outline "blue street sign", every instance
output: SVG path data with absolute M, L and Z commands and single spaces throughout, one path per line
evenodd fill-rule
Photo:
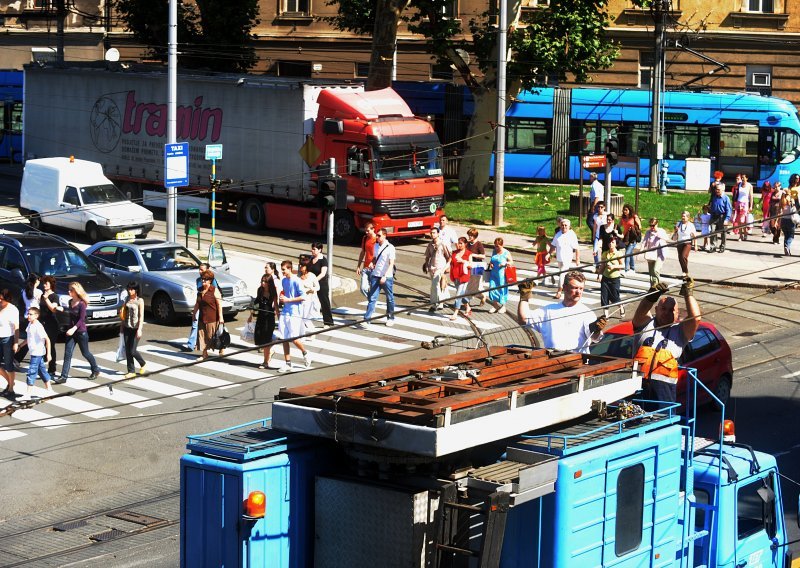
M 164 162 L 165 166 L 164 181 L 164 187 L 173 187 L 188 186 L 189 178 L 189 145 L 186 141 L 182 143 L 165 144 L 164 149 Z
M 205 146 L 205 160 L 221 160 L 222 158 L 223 144 L 210 144 Z

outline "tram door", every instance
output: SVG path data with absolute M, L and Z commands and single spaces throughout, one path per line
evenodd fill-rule
M 717 169 L 725 173 L 724 180 L 732 183 L 737 173 L 745 173 L 754 184 L 759 178 L 759 128 L 757 124 L 734 123 L 722 123 L 720 126 L 719 149 Z

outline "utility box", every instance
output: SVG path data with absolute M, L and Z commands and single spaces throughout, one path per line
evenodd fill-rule
M 197 208 L 188 208 L 185 212 L 185 233 L 186 245 L 188 248 L 188 241 L 190 236 L 197 236 L 197 248 L 200 249 L 200 210 Z
M 685 163 L 685 189 L 688 191 L 707 191 L 709 187 L 711 178 L 711 160 L 707 158 L 686 158 Z

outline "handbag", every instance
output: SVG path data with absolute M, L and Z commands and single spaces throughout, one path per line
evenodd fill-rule
M 515 284 L 517 281 L 517 271 L 515 266 L 511 265 L 507 265 L 505 269 L 505 274 L 506 284 Z
M 254 342 L 255 322 L 247 322 L 240 332 L 240 337 L 242 341 L 249 342 Z
M 217 342 L 218 346 L 217 349 L 221 350 L 226 348 L 230 345 L 231 341 L 230 335 L 223 324 L 218 327 L 215 336 L 217 338 Z
M 127 305 L 123 305 L 120 311 L 119 315 L 121 320 L 123 321 L 127 320 Z
M 127 359 L 124 338 L 124 336 L 121 332 L 119 335 L 119 342 L 117 351 L 115 357 L 116 362 L 121 362 Z
M 471 274 L 474 275 L 479 276 L 484 274 L 485 272 L 485 268 L 482 264 L 478 264 L 474 266 L 473 266 L 471 270 Z

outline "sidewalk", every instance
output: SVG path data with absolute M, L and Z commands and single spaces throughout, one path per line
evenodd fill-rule
M 729 235 L 725 253 L 710 253 L 699 251 L 692 251 L 689 258 L 689 273 L 698 282 L 713 282 L 725 285 L 756 288 L 768 288 L 800 281 L 800 257 L 783 257 L 783 238 L 780 244 L 772 244 L 771 238 L 762 238 L 760 227 L 745 241 L 739 241 L 737 236 Z M 478 226 L 479 238 L 488 248 L 497 236 L 503 238 L 505 247 L 512 251 L 520 251 L 531 252 L 533 247 L 533 236 L 498 232 L 492 226 Z M 665 250 L 666 259 L 661 274 L 667 277 L 678 278 L 682 276 L 675 248 L 671 246 Z M 583 263 L 591 262 L 591 244 L 582 241 L 580 255 Z M 636 271 L 642 273 L 647 273 L 647 262 L 640 256 L 636 262 Z M 464 235 L 469 227 L 451 223 L 458 235 Z M 800 246 L 794 253 L 800 256 Z

